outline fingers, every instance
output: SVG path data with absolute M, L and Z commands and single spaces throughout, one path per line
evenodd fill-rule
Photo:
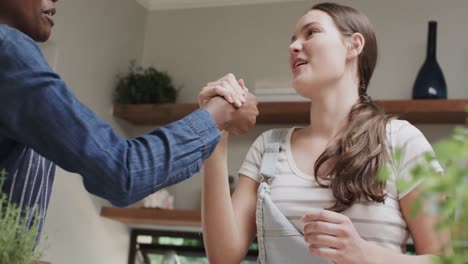
M 199 95 L 199 100 L 200 106 L 201 106 L 205 105 L 207 101 L 209 101 L 212 97 L 216 96 L 220 96 L 224 98 L 227 101 L 232 104 L 234 103 L 234 99 L 231 92 L 230 93 L 229 89 L 224 87 L 220 85 L 211 85 L 213 86 L 208 86 L 204 87 Z
M 332 223 L 339 224 L 347 222 L 348 218 L 342 214 L 338 213 L 328 210 L 319 210 L 307 214 L 302 217 L 302 221 L 304 222 L 315 221 L 323 221 Z
M 208 100 L 215 96 L 221 96 L 225 98 L 229 102 L 239 108 L 246 102 L 245 95 L 248 90 L 245 86 L 243 80 L 237 80 L 234 75 L 230 73 L 224 76 L 218 80 L 213 82 L 209 82 L 202 90 L 199 96 L 199 100 L 201 107 Z
M 339 236 L 343 234 L 343 230 L 341 226 L 342 225 L 327 222 L 319 221 L 314 221 L 306 224 L 305 225 L 303 230 L 304 234 L 304 235 L 320 233 L 323 234 L 335 236 Z
M 342 240 L 334 236 L 326 235 L 325 234 L 313 233 L 314 234 L 310 234 L 304 235 L 304 238 L 305 242 L 312 246 L 317 247 L 327 247 L 337 249 L 343 248 L 343 244 Z
M 231 99 L 232 97 L 232 101 L 229 102 L 233 104 L 237 107 L 241 107 L 245 101 L 242 94 L 239 94 L 239 90 L 231 85 L 227 80 L 221 80 L 223 81 L 219 81 L 208 83 L 207 86 L 213 89 L 215 88 L 219 88 L 226 91 L 226 92 Z M 226 101 L 228 98 L 225 97 Z
M 248 91 L 248 89 L 245 85 L 245 83 L 243 79 L 239 79 L 238 82 L 241 87 L 244 91 L 246 94 Z
M 242 104 L 245 103 L 245 97 L 246 93 L 239 83 L 239 82 L 234 75 L 230 73 L 231 74 L 227 74 L 225 77 L 227 81 L 235 91 L 235 95 L 237 98 Z
M 241 107 L 245 101 L 245 92 L 244 90 L 236 79 L 234 75 L 231 73 L 229 73 L 217 81 L 212 83 L 214 85 L 220 85 L 229 90 L 236 106 Z

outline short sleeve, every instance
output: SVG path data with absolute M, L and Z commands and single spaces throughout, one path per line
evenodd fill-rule
M 260 173 L 260 168 L 263 155 L 264 151 L 264 140 L 271 131 L 267 131 L 260 135 L 254 142 L 251 146 L 249 150 L 239 171 L 239 175 L 244 175 L 260 183 L 262 180 Z
M 426 154 L 429 154 L 434 157 L 428 164 L 435 172 L 442 173 L 443 169 L 439 163 L 435 158 L 434 152 L 430 144 L 420 130 L 408 122 L 403 120 L 399 125 L 395 132 L 395 143 L 394 150 L 400 152 L 400 160 L 395 162 L 397 171 L 396 180 L 409 182 L 412 180 L 412 176 L 411 172 L 414 167 L 420 164 L 426 164 Z M 408 187 L 403 190 L 398 190 L 398 199 L 402 199 L 404 197 L 421 184 L 424 179 L 420 179 Z

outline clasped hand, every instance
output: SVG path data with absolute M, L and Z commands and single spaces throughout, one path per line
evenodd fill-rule
M 238 135 L 247 132 L 256 122 L 256 118 L 259 113 L 257 107 L 258 102 L 255 96 L 249 92 L 242 79 L 237 80 L 235 76 L 230 73 L 215 81 L 208 83 L 201 91 L 199 95 L 199 103 L 200 107 L 205 107 L 213 98 L 218 96 L 223 98 L 232 105 L 232 111 L 225 117 L 227 120 L 223 129 L 231 134 Z

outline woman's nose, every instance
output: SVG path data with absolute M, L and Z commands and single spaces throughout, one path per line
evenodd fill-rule
M 299 40 L 295 40 L 290 44 L 289 49 L 290 53 L 293 54 L 300 52 L 302 47 Z

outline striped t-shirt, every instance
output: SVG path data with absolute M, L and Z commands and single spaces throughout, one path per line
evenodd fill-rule
M 384 203 L 358 202 L 342 213 L 350 218 L 361 237 L 367 241 L 371 241 L 390 249 L 400 252 L 405 252 L 405 246 L 409 236 L 408 228 L 399 206 L 399 200 L 409 193 L 417 184 L 403 192 L 399 192 L 396 187 L 396 181 L 400 179 L 409 179 L 412 166 L 424 160 L 424 153 L 432 150 L 431 146 L 421 132 L 415 127 L 406 121 L 400 120 L 391 120 L 387 125 L 386 131 L 387 141 L 387 147 L 390 153 L 395 153 L 397 149 L 402 151 L 399 163 L 393 160 L 389 161 L 391 169 L 390 175 L 387 181 L 386 189 L 387 197 Z M 295 164 L 291 150 L 291 136 L 296 127 L 289 129 L 286 138 L 282 143 L 277 165 L 277 175 L 271 185 L 271 194 L 272 199 L 280 210 L 293 224 L 301 233 L 303 229 L 302 216 L 315 210 L 327 208 L 334 204 L 335 199 L 330 189 L 321 187 L 317 183 L 313 175 L 308 175 L 300 171 Z M 272 135 L 272 129 L 258 137 L 251 147 L 240 169 L 239 173 L 260 182 L 262 178 L 259 174 L 261 161 L 264 150 L 265 136 L 269 140 Z M 442 171 L 441 166 L 435 160 L 432 165 L 436 171 Z

